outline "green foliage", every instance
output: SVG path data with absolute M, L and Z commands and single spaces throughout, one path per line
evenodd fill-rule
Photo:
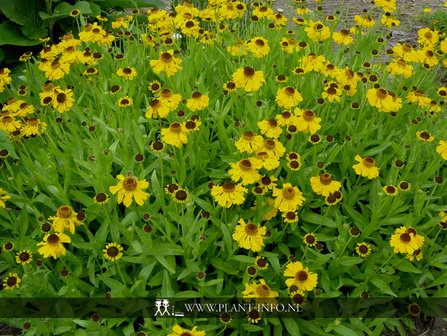
M 437 9 L 429 16 L 427 20 L 427 24 L 431 25 L 433 28 L 445 34 L 447 34 L 447 10 L 443 10 Z

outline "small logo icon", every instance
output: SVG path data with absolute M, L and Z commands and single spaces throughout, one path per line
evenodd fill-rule
M 169 301 L 166 299 L 157 299 L 155 302 L 155 316 L 164 316 L 166 313 L 169 317 L 170 313 L 168 310 L 169 306 Z

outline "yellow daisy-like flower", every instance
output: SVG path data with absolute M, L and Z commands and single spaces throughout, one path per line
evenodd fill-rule
M 413 254 L 415 250 L 420 249 L 422 246 L 424 241 L 424 237 L 417 234 L 416 230 L 411 227 L 407 228 L 404 226 L 396 229 L 395 233 L 391 237 L 390 243 L 391 247 L 394 247 L 394 253 L 404 253 Z
M 347 30 L 343 29 L 339 32 L 334 32 L 332 35 L 333 41 L 340 45 L 348 45 L 353 43 L 353 37 L 348 34 L 351 33 Z
M 187 107 L 192 111 L 202 110 L 206 108 L 209 104 L 209 98 L 207 95 L 203 95 L 199 92 L 194 92 L 191 98 L 187 100 Z
M 176 122 L 174 122 L 167 128 L 165 128 L 161 130 L 162 140 L 166 143 L 174 146 L 179 148 L 184 144 L 188 142 L 186 129 L 180 123 Z
M 70 89 L 64 90 L 56 89 L 54 92 L 55 97 L 52 102 L 54 108 L 58 110 L 58 112 L 62 113 L 71 109 L 75 101 L 73 97 L 73 91 Z
M 6 208 L 6 206 L 5 201 L 11 198 L 11 196 L 7 195 L 5 195 L 6 191 L 4 189 L 0 188 L 0 207 L 2 208 Z
M 127 67 L 125 68 L 120 68 L 117 70 L 117 74 L 118 76 L 126 78 L 127 80 L 131 80 L 135 77 L 137 76 L 137 72 L 135 68 L 131 67 Z
M 246 223 L 242 218 L 238 222 L 239 224 L 235 227 L 235 231 L 232 236 L 234 240 L 238 242 L 240 248 L 248 249 L 254 252 L 260 251 L 264 245 L 264 239 L 267 231 L 265 227 L 259 226 L 253 223 Z
M 440 142 L 439 140 L 439 146 L 436 147 L 436 152 L 439 153 L 444 160 L 447 160 L 447 141 L 445 141 L 441 140 Z
M 299 131 L 301 132 L 314 134 L 321 128 L 320 121 L 321 123 L 321 118 L 316 117 L 314 112 L 310 110 L 307 110 L 303 111 L 299 109 L 295 109 L 295 114 L 297 117 L 296 125 Z
M 123 248 L 120 244 L 114 243 L 110 243 L 105 246 L 105 249 L 103 249 L 104 257 L 108 259 L 108 260 L 115 261 L 121 259 L 124 253 L 120 252 L 124 249 Z
M 260 283 L 259 284 L 255 281 L 251 283 L 245 283 L 245 289 L 242 294 L 244 299 L 250 300 L 251 299 L 255 299 L 255 305 L 270 304 L 276 304 L 277 302 L 276 297 L 280 294 L 277 292 L 272 290 L 266 283 L 264 279 L 260 279 Z
M 406 257 L 409 261 L 413 261 L 415 258 L 418 262 L 419 261 L 423 258 L 423 254 L 421 250 L 422 249 L 417 249 L 411 254 L 407 254 Z
M 121 107 L 128 107 L 133 105 L 133 99 L 128 96 L 124 96 L 124 97 L 119 99 L 118 102 L 118 106 Z
M 429 132 L 423 131 L 418 131 L 416 134 L 418 140 L 426 142 L 430 142 L 434 140 L 435 138 L 428 133 Z
M 272 159 L 273 158 L 279 159 L 285 152 L 285 148 L 283 144 L 280 141 L 271 139 L 268 139 L 263 142 L 263 146 L 256 151 L 259 153 L 264 152 L 268 154 L 268 158 Z
M 70 64 L 67 62 L 63 62 L 59 60 L 54 60 L 51 64 L 47 69 L 45 74 L 48 79 L 49 80 L 53 81 L 54 80 L 62 79 L 64 76 L 70 72 Z
M 371 179 L 375 178 L 379 176 L 379 168 L 375 166 L 375 162 L 373 158 L 369 157 L 367 157 L 363 158 L 356 154 L 355 159 L 359 163 L 352 166 L 356 173 L 356 174 L 360 175 L 369 179 Z
M 3 286 L 5 290 L 12 290 L 15 288 L 19 288 L 19 284 L 21 283 L 21 279 L 18 275 L 17 273 L 9 273 L 8 277 L 6 277 L 3 281 Z
M 22 128 L 20 133 L 24 136 L 28 136 L 28 137 L 40 135 L 45 131 L 47 124 L 43 122 L 36 118 L 29 118 L 26 122 L 26 123 Z
M 276 197 L 274 207 L 278 209 L 282 212 L 294 212 L 298 207 L 302 205 L 305 200 L 301 192 L 298 187 L 291 186 L 291 183 L 285 183 L 282 189 L 275 188 L 273 191 L 273 196 Z
M 328 173 L 325 173 L 320 176 L 312 177 L 311 176 L 310 180 L 313 191 L 319 195 L 326 196 L 324 197 L 328 196 L 341 188 L 341 183 L 332 179 L 332 175 Z
M 316 237 L 314 233 L 308 233 L 303 237 L 303 241 L 307 246 L 312 247 L 313 247 L 317 244 L 317 240 Z
M 235 163 L 230 163 L 231 168 L 228 172 L 231 177 L 233 181 L 237 182 L 242 179 L 241 185 L 246 185 L 254 183 L 258 181 L 261 177 L 258 170 L 262 168 L 262 162 L 253 158 L 245 159 Z
M 396 196 L 398 192 L 397 188 L 396 187 L 392 185 L 387 185 L 389 186 L 384 186 L 383 189 L 386 194 L 390 196 Z
M 243 134 L 240 139 L 235 142 L 236 147 L 241 153 L 245 152 L 249 154 L 250 154 L 258 150 L 263 144 L 263 140 L 262 136 L 256 134 L 250 131 L 248 131 Z
M 56 216 L 49 217 L 49 220 L 52 220 L 53 222 L 52 226 L 57 233 L 62 233 L 66 230 L 69 230 L 71 234 L 75 234 L 75 226 L 82 225 L 82 222 L 77 219 L 77 213 L 73 211 L 73 209 L 69 206 L 65 205 L 58 208 Z
M 178 70 L 184 69 L 178 64 L 182 64 L 182 60 L 174 57 L 174 53 L 172 49 L 162 53 L 159 60 L 150 60 L 150 64 L 153 70 L 156 74 L 160 74 L 162 72 L 166 72 L 167 76 L 170 77 L 174 75 Z
M 124 177 L 123 175 L 119 175 L 116 177 L 120 180 L 116 186 L 110 186 L 109 191 L 113 194 L 119 193 L 117 200 L 118 204 L 123 203 L 127 208 L 131 205 L 134 199 L 138 205 L 142 206 L 149 196 L 149 193 L 141 191 L 149 187 L 149 183 L 144 179 L 140 181 L 137 180 L 133 177 Z
M 161 141 L 157 140 L 153 142 L 152 142 L 150 146 L 151 150 L 156 153 L 161 153 L 165 148 L 165 144 Z
M 278 122 L 274 119 L 269 119 L 271 120 L 265 120 L 258 122 L 258 126 L 260 129 L 262 134 L 267 137 L 271 138 L 276 139 L 279 137 L 282 132 L 282 128 L 278 126 Z
M 247 46 L 247 50 L 254 54 L 252 55 L 257 58 L 261 58 L 265 56 L 270 52 L 270 48 L 268 42 L 269 41 L 264 38 L 260 37 L 254 37 L 246 44 Z
M 318 278 L 318 274 L 311 272 L 309 272 L 308 267 L 304 268 L 301 262 L 298 261 L 288 264 L 284 273 L 284 277 L 292 277 L 286 280 L 286 284 L 289 288 L 294 284 L 300 291 L 310 291 L 314 289 L 317 285 Z
M 174 332 L 166 336 L 205 336 L 207 332 L 203 331 L 199 331 L 197 330 L 197 326 L 194 326 L 192 330 L 183 329 L 183 328 L 178 325 L 175 325 L 172 330 Z
M 42 242 L 38 243 L 37 246 L 43 246 L 38 249 L 38 253 L 42 254 L 46 258 L 52 257 L 56 259 L 60 256 L 66 254 L 66 250 L 62 243 L 71 243 L 71 238 L 63 233 L 54 233 L 52 234 L 46 234 Z
M 153 99 L 147 108 L 147 110 L 146 115 L 145 113 L 146 118 L 158 118 L 156 117 L 165 118 L 171 111 L 171 110 L 168 104 L 163 102 L 167 102 L 159 99 L 158 99 Z
M 171 195 L 172 199 L 177 203 L 185 203 L 189 200 L 189 196 L 186 190 L 185 190 L 181 188 L 176 189 Z
M 260 256 L 257 256 L 254 263 L 256 267 L 260 270 L 264 270 L 268 268 L 269 264 L 265 258 Z
M 1 68 L 0 71 L 0 87 L 8 85 L 11 83 L 12 79 L 9 75 L 10 74 L 10 70 L 7 68 Z
M 300 90 L 295 89 L 289 86 L 281 89 L 278 89 L 275 100 L 279 106 L 286 108 L 290 108 L 295 106 L 299 104 L 299 103 L 303 101 L 303 98 L 299 91 Z
M 299 218 L 296 212 L 295 211 L 291 211 L 289 212 L 283 213 L 282 217 L 284 218 L 284 222 L 287 223 L 295 223 L 299 221 Z
M 370 244 L 368 244 L 364 242 L 360 243 L 358 243 L 356 249 L 355 247 L 356 252 L 359 256 L 363 257 L 363 258 L 367 256 L 371 253 L 371 248 Z
M 93 197 L 93 201 L 97 204 L 102 205 L 106 204 L 110 199 L 108 195 L 104 193 L 98 193 Z
M 17 252 L 16 257 L 16 262 L 19 264 L 25 265 L 31 262 L 33 258 L 33 254 L 32 254 L 31 250 L 27 249 L 29 250 L 23 250 L 19 252 Z
M 252 308 L 247 314 L 247 319 L 250 323 L 257 324 L 261 319 L 261 314 L 256 308 Z
M 253 68 L 247 67 L 243 68 L 239 68 L 232 76 L 233 81 L 236 85 L 237 88 L 243 88 L 245 91 L 250 92 L 257 91 L 263 84 L 265 82 L 263 72 L 261 71 L 255 71 Z
M 162 83 L 156 80 L 155 80 L 151 82 L 150 82 L 148 86 L 148 91 L 149 89 L 152 93 L 156 93 L 160 91 L 163 85 Z
M 245 200 L 244 194 L 248 190 L 241 185 L 237 185 L 231 182 L 226 182 L 221 186 L 214 185 L 211 190 L 211 194 L 217 203 L 221 206 L 228 208 L 235 204 L 242 204 Z
M 400 181 L 398 185 L 398 189 L 404 192 L 411 190 L 411 184 L 405 181 Z

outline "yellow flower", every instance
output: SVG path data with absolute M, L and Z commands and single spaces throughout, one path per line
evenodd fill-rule
M 343 29 L 339 32 L 334 32 L 332 35 L 333 41 L 340 45 L 348 45 L 353 43 L 353 37 L 348 34 L 351 33 L 347 30 Z
M 179 325 L 175 325 L 172 330 L 174 332 L 166 336 L 204 336 L 206 335 L 205 331 L 197 331 L 197 326 L 194 326 L 192 330 L 189 330 L 181 328 Z
M 367 256 L 371 253 L 371 248 L 370 244 L 368 244 L 364 242 L 360 243 L 357 243 L 357 247 L 355 248 L 356 252 L 359 256 L 363 257 L 363 258 Z
M 134 199 L 137 204 L 142 206 L 149 196 L 149 194 L 141 190 L 148 188 L 149 184 L 145 179 L 139 181 L 132 177 L 126 177 L 126 179 L 123 175 L 119 175 L 116 177 L 120 180 L 116 186 L 110 186 L 109 191 L 113 194 L 118 193 L 118 198 L 117 200 L 118 204 L 123 203 L 127 208 L 131 205 Z
M 307 246 L 314 247 L 317 243 L 316 237 L 314 233 L 308 233 L 303 237 L 303 241 Z
M 5 278 L 3 282 L 3 286 L 5 290 L 12 290 L 15 288 L 19 288 L 19 284 L 21 283 L 21 279 L 18 275 L 17 273 L 9 273 L 9 276 Z
M 11 198 L 11 196 L 7 195 L 5 195 L 6 191 L 4 189 L 0 188 L 0 206 L 1 208 L 5 208 L 6 206 L 5 201 Z
M 265 237 L 266 233 L 266 227 L 261 227 L 255 224 L 251 223 L 246 223 L 242 218 L 238 222 L 239 224 L 235 227 L 235 231 L 232 236 L 234 240 L 238 242 L 240 248 L 248 249 L 254 252 L 260 251 L 264 245 L 263 241 Z
M 312 22 L 313 21 L 309 22 L 309 26 L 305 28 L 306 34 L 307 32 L 308 37 L 314 41 L 322 41 L 330 37 L 331 33 L 329 27 L 324 25 L 322 21 Z
M 355 159 L 359 163 L 352 166 L 356 173 L 356 174 L 360 175 L 369 179 L 371 179 L 375 178 L 379 176 L 379 168 L 375 167 L 375 162 L 373 158 L 369 157 L 361 158 L 358 154 L 357 156 L 356 154 Z
M 402 75 L 405 77 L 403 78 L 408 78 L 412 76 L 414 72 L 413 66 L 409 65 L 404 59 L 400 58 L 395 60 L 387 66 L 387 70 L 392 74 L 390 75 Z
M 377 107 L 379 112 L 390 112 L 394 111 L 395 112 L 399 110 L 402 105 L 402 99 L 382 88 L 373 88 L 368 90 L 366 95 L 368 99 L 369 104 L 372 106 Z
M 180 102 L 182 99 L 180 94 L 175 94 L 169 89 L 163 89 L 159 94 L 158 99 L 164 104 L 168 106 L 171 111 L 175 110 L 178 106 Z
M 250 154 L 258 150 L 263 144 L 263 140 L 262 136 L 256 134 L 250 131 L 247 131 L 242 135 L 240 139 L 235 142 L 236 147 L 241 153 L 245 152 L 249 154 Z
M 174 146 L 179 148 L 184 144 L 188 142 L 186 129 L 180 123 L 176 122 L 174 122 L 167 128 L 165 128 L 161 130 L 162 140 L 166 143 Z
M 267 158 L 270 159 L 279 159 L 285 152 L 285 148 L 283 144 L 280 141 L 271 139 L 268 139 L 263 142 L 263 146 L 256 151 L 260 153 L 264 152 L 268 154 Z
M 124 96 L 123 98 L 118 99 L 118 106 L 121 107 L 128 107 L 133 105 L 133 99 L 128 96 Z
M 171 110 L 166 102 L 166 99 L 165 101 L 158 99 L 153 99 L 147 108 L 147 110 L 146 115 L 145 113 L 146 118 L 158 118 L 156 117 L 165 118 L 171 111 Z
M 60 113 L 70 110 L 76 100 L 73 97 L 73 91 L 70 89 L 65 90 L 55 89 L 54 93 L 55 97 L 53 101 L 53 108 L 57 109 Z
M 396 196 L 398 192 L 397 188 L 396 187 L 392 185 L 387 185 L 389 186 L 384 186 L 383 189 L 386 194 L 390 196 Z
M 423 131 L 418 131 L 416 134 L 418 140 L 426 142 L 430 142 L 434 140 L 435 138 L 428 133 L 429 132 Z
M 103 249 L 104 257 L 108 259 L 108 260 L 115 261 L 121 259 L 124 253 L 120 252 L 124 249 L 123 248 L 120 244 L 114 243 L 110 243 L 105 246 L 105 249 Z
M 71 238 L 63 233 L 54 233 L 52 234 L 46 234 L 42 242 L 38 243 L 37 246 L 43 246 L 37 250 L 41 254 L 43 254 L 44 258 L 52 257 L 56 259 L 60 256 L 66 254 L 66 250 L 62 243 L 71 243 Z
M 209 104 L 209 97 L 205 95 L 203 95 L 199 92 L 194 92 L 191 98 L 187 100 L 187 107 L 192 111 L 202 110 L 206 108 Z
M 280 135 L 282 132 L 282 128 L 278 126 L 278 122 L 274 119 L 269 119 L 271 120 L 265 120 L 258 122 L 258 126 L 260 129 L 262 134 L 269 138 L 272 138 L 277 139 Z
M 31 118 L 26 121 L 26 124 L 22 127 L 21 131 L 21 135 L 30 137 L 33 136 L 40 135 L 45 131 L 47 124 L 43 122 L 42 123 L 39 119 L 33 118 Z
M 298 261 L 288 264 L 284 273 L 284 277 L 292 277 L 286 280 L 286 284 L 289 288 L 293 285 L 298 287 L 299 290 L 304 291 L 310 291 L 314 289 L 317 285 L 318 278 L 318 274 L 311 272 L 309 272 L 308 267 L 304 268 L 301 262 Z
M 368 16 L 363 16 L 355 15 L 354 18 L 355 23 L 360 26 L 366 28 L 371 28 L 375 25 L 375 21 Z
M 125 68 L 119 68 L 117 72 L 117 75 L 121 77 L 125 77 L 126 79 L 131 80 L 138 75 L 135 68 L 131 67 L 127 67 Z
M 264 270 L 268 268 L 269 264 L 265 258 L 260 256 L 257 256 L 254 263 L 256 267 L 260 270 Z
M 237 88 L 242 88 L 248 92 L 257 91 L 263 84 L 265 82 L 263 72 L 261 71 L 255 71 L 253 68 L 247 67 L 243 68 L 239 68 L 232 76 L 233 81 L 236 85 Z
M 291 183 L 285 183 L 282 189 L 275 188 L 273 191 L 273 196 L 276 197 L 274 207 L 278 209 L 282 212 L 294 212 L 298 207 L 302 205 L 305 200 L 301 192 L 298 187 L 292 186 Z
M 312 110 L 307 110 L 303 111 L 299 109 L 295 109 L 295 113 L 298 118 L 297 121 L 296 125 L 299 131 L 305 133 L 310 132 L 311 134 L 315 134 L 321 127 L 319 123 L 321 122 L 321 118 L 316 118 L 315 114 Z
M 33 258 L 33 253 L 32 255 L 31 250 L 27 249 L 29 250 L 23 250 L 19 252 L 17 252 L 16 258 L 16 262 L 19 264 L 25 265 L 31 262 Z
M 270 48 L 267 40 L 261 37 L 255 37 L 251 39 L 250 39 L 248 43 L 247 44 L 247 50 L 254 54 L 252 55 L 257 58 L 261 58 L 265 56 L 270 52 Z
M 264 279 L 260 279 L 259 285 L 255 280 L 253 283 L 245 283 L 245 289 L 242 293 L 244 299 L 255 299 L 255 305 L 269 304 L 273 305 L 277 303 L 276 297 L 280 294 L 279 293 L 271 290 L 271 289 L 266 283 Z
M 327 173 L 325 173 L 320 176 L 312 177 L 310 178 L 311 186 L 314 192 L 325 197 L 328 196 L 341 188 L 341 183 L 333 180 L 331 174 Z
M 66 230 L 69 230 L 73 235 L 75 232 L 75 226 L 82 225 L 82 222 L 77 219 L 77 213 L 73 211 L 73 209 L 69 206 L 65 205 L 58 208 L 56 216 L 49 217 L 49 220 L 53 220 L 53 227 L 57 233 L 62 233 Z
M 0 86 L 2 87 L 10 84 L 12 80 L 12 78 L 8 75 L 10 74 L 10 70 L 7 68 L 3 68 L 1 69 L 0 70 Z
M 67 74 L 70 72 L 70 64 L 66 62 L 58 61 L 60 60 L 56 60 L 51 63 L 51 64 L 46 71 L 46 76 L 50 81 L 61 79 Z
M 101 205 L 103 205 L 107 203 L 110 199 L 108 195 L 104 193 L 97 193 L 93 198 L 94 203 Z
M 189 196 L 186 190 L 185 190 L 181 188 L 176 189 L 171 195 L 172 199 L 177 203 L 185 203 L 189 200 Z
M 275 100 L 279 106 L 283 107 L 288 109 L 297 105 L 304 100 L 303 99 L 303 98 L 299 91 L 300 90 L 295 89 L 292 87 L 288 86 L 288 87 L 280 89 L 278 89 Z
M 439 140 L 439 146 L 436 147 L 436 152 L 439 153 L 444 160 L 447 160 L 447 141 L 445 141 L 441 140 L 440 142 Z
M 211 190 L 211 194 L 217 203 L 221 206 L 228 208 L 235 204 L 239 205 L 245 201 L 244 193 L 248 190 L 241 185 L 237 185 L 231 182 L 226 182 L 221 186 L 214 185 Z
M 334 100 L 338 102 L 340 102 L 340 97 L 342 93 L 342 89 L 338 89 L 338 85 L 334 83 L 334 84 L 330 86 L 325 88 L 325 90 L 322 94 L 322 98 L 327 99 L 328 99 L 329 102 L 333 102 Z
M 230 163 L 231 168 L 228 172 L 231 177 L 233 181 L 237 182 L 242 179 L 241 185 L 246 185 L 254 183 L 258 181 L 261 177 L 258 171 L 262 166 L 262 162 L 253 158 L 245 159 L 235 163 Z
M 424 240 L 423 236 L 418 235 L 415 229 L 411 227 L 407 228 L 404 226 L 396 229 L 395 233 L 391 237 L 390 243 L 391 247 L 394 247 L 394 253 L 404 253 L 413 254 L 415 250 L 419 249 L 422 247 Z
M 156 74 L 159 74 L 164 71 L 167 75 L 169 77 L 173 76 L 178 70 L 182 70 L 183 68 L 178 64 L 182 64 L 182 60 L 174 57 L 173 55 L 174 53 L 172 49 L 165 52 L 164 52 L 160 55 L 160 59 L 158 60 L 152 60 L 151 59 L 150 64 L 153 70 Z

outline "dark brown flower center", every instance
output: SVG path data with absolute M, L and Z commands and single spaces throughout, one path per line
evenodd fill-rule
M 400 238 L 401 242 L 405 243 L 409 243 L 411 241 L 411 237 L 408 233 L 404 233 L 400 235 Z
M 306 281 L 308 278 L 308 273 L 306 271 L 302 270 L 300 270 L 300 271 L 296 273 L 295 278 L 297 281 L 302 282 Z
M 245 227 L 245 233 L 250 236 L 255 235 L 257 234 L 258 230 L 258 226 L 252 223 L 248 223 Z
M 246 160 L 241 160 L 239 163 L 239 168 L 244 171 L 247 171 L 251 169 L 252 167 L 252 165 L 250 161 L 245 159 Z
M 256 263 L 257 263 L 258 267 L 262 267 L 261 268 L 265 267 L 267 263 L 266 261 L 267 260 L 263 258 L 259 258 Z
M 171 132 L 176 133 L 180 133 L 181 131 L 181 127 L 180 123 L 176 122 L 175 122 L 171 124 L 170 127 Z
M 157 142 L 156 140 L 153 144 L 153 148 L 156 150 L 162 150 L 163 148 L 163 144 L 162 142 L 157 140 Z
M 49 232 L 51 229 L 51 225 L 49 223 L 45 223 L 41 225 L 41 230 L 44 232 Z
M 107 195 L 104 193 L 98 193 L 96 196 L 96 201 L 99 202 L 103 202 L 107 199 Z
M 132 69 L 130 68 L 124 68 L 123 71 L 124 74 L 128 75 L 132 74 Z
M 246 132 L 243 135 L 243 139 L 247 141 L 252 141 L 254 138 L 254 133 L 250 131 Z
M 256 293 L 261 297 L 268 297 L 270 295 L 271 291 L 268 285 L 262 284 L 263 285 L 258 285 L 256 289 Z
M 407 182 L 401 182 L 400 184 L 400 188 L 406 190 L 404 189 L 408 189 L 409 185 Z
M 428 139 L 430 138 L 430 134 L 427 132 L 424 131 L 420 133 L 420 137 L 424 139 Z
M 222 186 L 223 190 L 226 192 L 233 192 L 235 189 L 235 184 L 231 182 L 225 182 Z
M 266 176 L 263 176 L 261 180 L 262 184 L 267 186 L 271 184 L 271 180 L 270 177 Z
M 49 235 L 47 239 L 47 243 L 52 245 L 57 244 L 60 240 L 59 236 L 56 234 L 52 234 L 50 235 Z
M 331 174 L 327 173 L 325 173 L 320 176 L 320 181 L 323 185 L 327 185 L 331 184 L 331 183 L 333 180 Z
M 107 249 L 107 255 L 111 257 L 115 257 L 119 254 L 119 250 L 116 246 L 112 246 Z
M 388 186 L 387 185 L 386 190 L 389 194 L 391 194 L 395 193 L 396 189 L 392 186 Z
M 162 53 L 161 58 L 161 60 L 167 63 L 171 62 L 172 58 L 172 55 L 170 53 L 164 52 L 166 53 Z
M 23 262 L 28 261 L 30 258 L 30 256 L 28 252 L 21 252 L 19 255 L 19 260 Z
M 285 91 L 286 95 L 291 96 L 295 94 L 295 89 L 291 87 L 286 87 Z
M 290 200 L 294 198 L 296 193 L 294 189 L 291 187 L 287 187 L 282 190 L 282 195 L 285 199 Z
M 68 206 L 63 206 L 59 208 L 57 212 L 57 216 L 61 218 L 67 218 L 71 217 L 72 213 L 72 209 Z
M 387 95 L 387 91 L 381 88 L 377 90 L 376 93 L 377 97 L 380 99 L 385 99 Z
M 254 76 L 255 72 L 254 69 L 253 69 L 249 67 L 245 67 L 244 70 L 244 74 L 246 77 L 250 77 Z
M 175 194 L 175 198 L 180 201 L 185 201 L 187 199 L 187 195 L 186 191 L 182 190 L 178 190 Z
M 16 285 L 17 283 L 17 278 L 13 276 L 9 276 L 6 282 L 6 283 L 8 287 L 12 287 Z
M 365 157 L 363 160 L 364 167 L 365 166 L 369 168 L 373 167 L 375 162 L 374 159 L 373 159 L 369 157 Z
M 305 110 L 303 113 L 303 119 L 309 122 L 313 120 L 314 120 L 315 116 L 314 112 L 310 110 Z
M 255 42 L 256 45 L 260 47 L 263 47 L 265 44 L 263 40 L 259 39 L 258 38 Z
M 192 94 L 192 98 L 194 99 L 198 99 L 202 97 L 202 94 L 199 92 L 195 92 Z
M 136 190 L 138 184 L 135 178 L 131 177 L 128 177 L 123 180 L 123 187 L 125 191 L 132 191 Z
M 59 93 L 56 97 L 57 102 L 61 104 L 62 104 L 66 101 L 67 97 L 68 96 L 64 93 Z
M 276 144 L 274 140 L 268 139 L 270 140 L 266 140 L 265 142 L 265 146 L 268 150 L 272 150 L 274 149 Z
M 306 238 L 306 242 L 309 244 L 314 244 L 315 242 L 315 237 L 312 235 L 307 235 Z

